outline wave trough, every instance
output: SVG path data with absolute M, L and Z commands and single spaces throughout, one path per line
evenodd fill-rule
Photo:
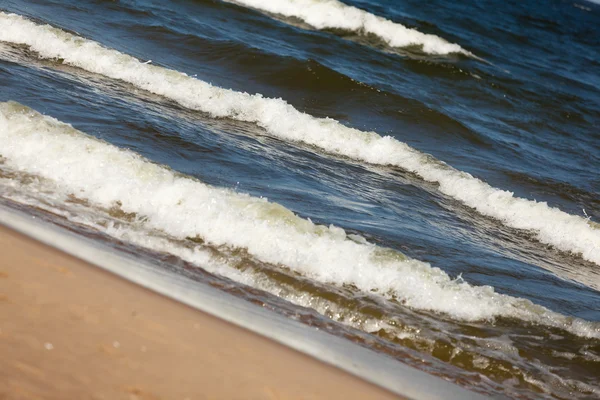
M 474 55 L 457 44 L 451 43 L 435 35 L 423 33 L 391 21 L 358 8 L 348 5 L 336 0 L 229 0 L 230 2 L 270 13 L 299 19 L 310 26 L 318 30 L 329 29 L 338 29 L 353 32 L 362 35 L 374 35 L 391 47 L 400 48 L 411 46 L 420 46 L 425 53 L 440 55 L 444 55 L 452 53 L 459 53 L 471 56 Z
M 274 99 L 220 88 L 177 71 L 144 63 L 133 57 L 54 27 L 35 23 L 19 15 L 0 12 L 0 41 L 27 46 L 43 58 L 60 60 L 64 63 L 131 84 L 137 87 L 173 100 L 187 108 L 204 112 L 214 117 L 223 117 L 257 124 L 270 134 L 281 139 L 310 145 L 330 153 L 373 164 L 396 166 L 412 172 L 427 181 L 438 183 L 440 191 L 485 215 L 499 220 L 507 226 L 532 232 L 539 241 L 551 245 L 560 250 L 577 254 L 587 260 L 600 265 L 600 229 L 595 228 L 594 223 L 582 217 L 568 214 L 545 203 L 515 197 L 511 192 L 498 189 L 467 173 L 460 171 L 389 136 L 383 137 L 374 132 L 366 132 L 347 127 L 335 120 L 327 118 L 317 118 L 299 111 L 282 99 Z
M 318 282 L 340 286 L 350 285 L 365 293 L 375 293 L 388 299 L 402 302 L 411 308 L 443 313 L 460 320 L 492 320 L 497 317 L 508 317 L 563 329 L 585 337 L 600 337 L 600 327 L 593 323 L 555 313 L 528 300 L 496 293 L 490 286 L 473 286 L 459 279 L 455 280 L 439 269 L 390 249 L 382 248 L 354 238 L 338 227 L 317 225 L 293 214 L 290 210 L 264 199 L 213 187 L 149 161 L 137 154 L 114 146 L 89 136 L 66 124 L 14 102 L 0 103 L 0 155 L 5 166 L 55 183 L 65 195 L 75 196 L 91 205 L 107 209 L 117 207 L 125 213 L 137 215 L 138 223 L 148 230 L 164 232 L 171 237 L 182 240 L 197 238 L 212 246 L 243 249 L 259 260 L 288 269 Z

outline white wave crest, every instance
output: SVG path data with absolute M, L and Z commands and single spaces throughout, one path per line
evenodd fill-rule
M 352 6 L 347 5 L 337 0 L 229 0 L 230 2 L 278 15 L 297 18 L 312 27 L 319 30 L 326 29 L 340 29 L 357 33 L 363 35 L 375 35 L 391 47 L 401 48 L 411 46 L 421 46 L 425 53 L 442 55 L 453 53 L 460 53 L 471 56 L 474 55 L 460 46 L 449 42 L 435 35 L 423 33 Z
M 351 285 L 364 292 L 373 293 L 402 302 L 411 308 L 441 312 L 461 320 L 491 320 L 499 315 L 562 328 L 586 337 L 600 337 L 600 327 L 586 321 L 562 316 L 527 300 L 497 293 L 489 286 L 472 286 L 465 282 L 451 279 L 445 272 L 426 263 L 408 258 L 398 252 L 364 242 L 359 243 L 349 238 L 342 228 L 314 224 L 293 214 L 290 210 L 264 199 L 213 187 L 150 162 L 137 154 L 100 141 L 50 117 L 46 117 L 18 103 L 0 103 L 0 153 L 5 167 L 51 181 L 66 195 L 72 195 L 94 206 L 108 209 L 117 205 L 124 213 L 135 213 L 146 230 L 163 232 L 176 239 L 200 238 L 210 245 L 244 249 L 259 260 L 287 268 L 321 283 L 340 286 Z
M 485 215 L 495 218 L 510 227 L 531 231 L 537 239 L 558 249 L 580 255 L 585 259 L 600 265 L 600 229 L 595 228 L 593 223 L 582 217 L 568 214 L 545 203 L 514 197 L 513 193 L 495 188 L 467 173 L 455 169 L 429 155 L 420 152 L 389 136 L 382 137 L 374 132 L 366 132 L 347 127 L 335 120 L 327 118 L 317 118 L 299 111 L 282 99 L 264 98 L 261 94 L 252 95 L 216 87 L 180 72 L 141 62 L 133 57 L 48 25 L 40 25 L 18 15 L 0 12 L 0 41 L 28 46 L 43 58 L 60 59 L 67 64 L 129 83 L 137 87 L 173 100 L 187 108 L 205 112 L 214 117 L 225 117 L 257 124 L 270 134 L 281 139 L 311 145 L 331 153 L 374 164 L 396 166 L 412 172 L 427 181 L 438 183 L 440 191 Z

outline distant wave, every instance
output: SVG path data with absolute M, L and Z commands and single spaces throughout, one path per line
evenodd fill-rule
M 279 139 L 308 144 L 330 153 L 374 164 L 396 166 L 415 173 L 426 181 L 438 183 L 440 191 L 485 215 L 495 218 L 508 226 L 532 232 L 538 240 L 561 250 L 581 255 L 585 259 L 600 265 L 600 230 L 596 224 L 582 217 L 568 214 L 545 203 L 516 197 L 510 192 L 497 189 L 467 173 L 455 169 L 427 154 L 422 153 L 389 136 L 382 137 L 374 132 L 366 132 L 344 126 L 338 121 L 327 118 L 317 118 L 299 111 L 283 100 L 266 98 L 259 94 L 254 95 L 223 89 L 176 71 L 142 62 L 131 56 L 103 47 L 97 43 L 47 25 L 40 25 L 20 16 L 0 12 L 0 41 L 26 45 L 45 59 L 58 59 L 67 64 L 129 83 L 137 87 L 173 100 L 185 107 L 207 113 L 214 117 L 223 117 L 255 123 Z
M 297 18 L 316 29 L 339 29 L 353 32 L 363 35 L 375 35 L 391 47 L 401 48 L 411 46 L 421 46 L 425 53 L 436 54 L 460 53 L 471 56 L 474 55 L 460 46 L 449 42 L 435 35 L 422 33 L 355 7 L 347 5 L 336 0 L 227 0 L 234 3 L 270 13 L 284 16 Z
M 151 162 L 131 151 L 122 149 L 87 135 L 66 124 L 14 102 L 0 103 L 0 153 L 3 158 L 4 166 L 40 179 L 52 181 L 64 196 L 72 195 L 90 205 L 107 209 L 117 207 L 124 213 L 137 215 L 137 224 L 148 230 L 159 230 L 177 239 L 198 238 L 211 245 L 246 249 L 252 256 L 274 265 L 282 265 L 304 276 L 326 284 L 353 285 L 361 291 L 399 300 L 411 308 L 440 312 L 462 320 L 489 320 L 500 316 L 509 317 L 560 328 L 585 337 L 600 337 L 600 325 L 561 315 L 529 301 L 497 293 L 489 286 L 472 286 L 460 280 L 453 280 L 445 272 L 426 263 L 409 258 L 394 250 L 382 248 L 350 235 L 338 227 L 317 225 L 293 214 L 290 210 L 264 199 L 210 186 Z M 212 262 L 205 256 L 202 262 Z

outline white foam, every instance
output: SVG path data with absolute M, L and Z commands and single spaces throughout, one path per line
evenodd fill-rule
M 537 239 L 558 249 L 580 255 L 585 259 L 600 265 L 600 229 L 594 228 L 593 223 L 580 216 L 574 216 L 540 202 L 514 197 L 513 193 L 495 188 L 467 173 L 455 169 L 427 154 L 422 153 L 389 136 L 383 137 L 374 132 L 366 132 L 347 127 L 335 120 L 327 118 L 317 118 L 299 111 L 281 99 L 264 98 L 261 94 L 254 95 L 223 89 L 173 70 L 143 63 L 131 56 L 103 47 L 97 43 L 68 33 L 48 25 L 40 25 L 18 15 L 0 12 L 0 41 L 26 45 L 44 58 L 61 59 L 64 63 L 129 83 L 137 87 L 173 100 L 190 109 L 203 111 L 214 117 L 224 117 L 255 123 L 272 135 L 281 139 L 311 145 L 331 153 L 374 164 L 396 166 L 415 173 L 426 181 L 438 183 L 440 191 L 485 215 L 495 218 L 510 227 L 531 231 Z
M 13 102 L 0 103 L 0 151 L 5 167 L 51 181 L 66 194 L 71 194 L 95 206 L 109 208 L 118 205 L 124 213 L 136 213 L 145 230 L 163 232 L 176 239 L 200 237 L 210 245 L 246 249 L 250 255 L 269 263 L 282 266 L 321 283 L 340 286 L 351 285 L 364 292 L 376 293 L 389 299 L 396 299 L 413 308 L 441 312 L 461 320 L 490 320 L 500 315 L 563 328 L 583 336 L 600 337 L 600 327 L 582 320 L 564 317 L 526 300 L 498 294 L 489 286 L 477 287 L 451 278 L 441 270 L 423 262 L 407 258 L 400 253 L 367 243 L 358 243 L 347 236 L 344 230 L 333 226 L 326 227 L 298 217 L 283 207 L 263 199 L 213 187 L 150 162 L 138 155 L 90 137 L 65 124 Z
M 457 44 L 451 43 L 435 35 L 423 33 L 352 6 L 347 5 L 337 0 L 230 0 L 231 2 L 270 13 L 299 19 L 310 26 L 318 30 L 329 29 L 339 29 L 354 32 L 363 35 L 375 35 L 391 47 L 401 48 L 411 46 L 421 46 L 425 53 L 437 54 L 461 53 L 466 55 L 473 56 L 471 52 L 467 51 Z

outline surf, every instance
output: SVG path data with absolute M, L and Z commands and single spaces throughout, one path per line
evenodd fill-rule
M 412 46 L 421 47 L 423 52 L 436 55 L 445 55 L 453 53 L 458 53 L 473 57 L 474 55 L 457 44 L 451 43 L 436 35 L 426 34 L 419 31 L 370 13 L 359 8 L 347 5 L 337 0 L 292 0 L 276 1 L 270 0 L 266 1 L 258 0 L 231 0 L 230 2 L 265 12 L 290 18 L 297 18 L 311 27 L 318 30 L 334 29 L 352 32 L 362 36 L 374 35 L 392 48 L 402 48 Z
M 496 219 L 510 227 L 531 232 L 534 238 L 559 250 L 572 253 L 600 266 L 600 230 L 593 227 L 593 222 L 580 216 L 568 214 L 543 202 L 516 197 L 511 192 L 495 188 L 468 173 L 456 169 L 430 155 L 423 153 L 392 137 L 348 127 L 331 118 L 317 118 L 296 109 L 282 99 L 266 98 L 259 94 L 251 94 L 220 88 L 180 72 L 143 62 L 129 55 L 104 47 L 98 43 L 47 25 L 38 24 L 19 15 L 0 12 L 0 41 L 27 46 L 41 57 L 54 60 L 114 79 L 123 81 L 150 92 L 170 99 L 189 109 L 204 112 L 215 118 L 227 118 L 256 124 L 273 136 L 283 140 L 309 145 L 327 153 L 377 165 L 391 165 L 410 171 L 426 181 L 437 183 L 440 191 L 485 215 Z
M 365 293 L 371 293 L 414 309 L 438 312 L 463 321 L 493 320 L 499 317 L 515 318 L 533 323 L 565 329 L 580 336 L 600 338 L 600 328 L 594 323 L 561 315 L 527 300 L 497 293 L 491 286 L 474 286 L 460 279 L 453 279 L 440 269 L 391 249 L 379 247 L 347 233 L 340 227 L 319 225 L 296 215 L 290 210 L 268 200 L 209 185 L 160 165 L 153 163 L 134 152 L 120 148 L 87 135 L 66 124 L 14 102 L 0 103 L 0 154 L 5 167 L 52 183 L 57 196 L 74 197 L 83 203 L 107 209 L 116 209 L 134 219 L 137 226 L 148 232 L 159 231 L 177 240 L 194 240 L 219 248 L 242 249 L 258 260 L 287 269 L 317 282 L 340 287 L 352 286 Z M 206 256 L 189 249 L 187 254 L 195 254 L 197 264 L 214 263 Z M 225 274 L 246 284 L 253 284 L 243 273 L 235 272 Z M 148 240 L 145 245 L 164 250 L 166 245 Z M 222 262 L 212 269 L 223 270 L 226 264 Z M 110 227 L 103 227 L 104 231 L 110 234 Z

